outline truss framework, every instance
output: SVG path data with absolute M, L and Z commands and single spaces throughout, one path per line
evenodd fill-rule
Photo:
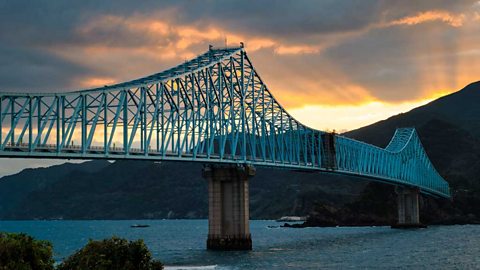
M 0 156 L 9 157 L 107 159 L 136 159 L 239 163 L 311 170 L 327 171 L 367 177 L 394 184 L 418 187 L 425 193 L 450 198 L 449 185 L 437 172 L 429 160 L 414 129 L 410 128 L 398 129 L 389 145 L 384 149 L 344 137 L 309 128 L 292 117 L 275 99 L 254 68 L 243 47 L 211 49 L 194 59 L 160 73 L 136 80 L 102 88 L 64 93 L 31 94 L 27 93 L 0 93 Z

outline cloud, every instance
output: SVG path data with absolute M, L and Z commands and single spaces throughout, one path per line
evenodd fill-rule
M 320 49 L 320 48 L 315 46 L 301 45 L 293 46 L 289 46 L 279 45 L 274 51 L 279 54 L 305 54 L 318 53 Z
M 474 15 L 474 20 L 476 21 L 480 21 L 480 12 L 475 12 Z
M 423 12 L 412 16 L 408 16 L 391 22 L 385 25 L 387 26 L 402 25 L 414 25 L 422 23 L 436 21 L 440 21 L 454 27 L 459 27 L 463 25 L 465 19 L 465 15 L 463 14 L 458 15 L 454 15 L 448 12 L 442 11 L 426 11 L 428 12 Z
M 50 53 L 29 48 L 18 47 L 14 48 L 0 45 L 0 91 L 38 92 L 51 91 L 57 91 L 64 87 L 68 86 L 72 87 L 71 83 L 74 78 L 88 76 L 95 73 L 95 72 L 79 64 L 69 62 L 62 58 Z
M 115 79 L 106 77 L 86 77 L 88 78 L 83 78 L 78 82 L 81 88 L 90 88 L 102 86 L 107 85 L 111 85 L 115 83 Z
M 137 15 L 129 17 L 123 17 L 111 15 L 101 16 L 90 22 L 77 28 L 78 37 L 86 41 L 86 47 L 126 48 L 132 50 L 144 49 L 158 51 L 157 57 L 164 58 L 170 58 L 193 57 L 195 54 L 191 49 L 200 44 L 204 46 L 210 42 L 220 44 L 226 41 L 232 44 L 238 44 L 243 41 L 247 41 L 248 51 L 255 51 L 264 48 L 272 48 L 275 53 L 282 54 L 300 54 L 317 53 L 320 49 L 320 45 L 305 45 L 301 43 L 297 44 L 291 42 L 287 43 L 271 38 L 232 32 L 218 25 L 213 24 L 200 26 L 196 25 L 180 24 L 174 24 L 168 21 L 161 19 L 164 12 L 149 15 L 151 16 Z
M 14 52 L 10 56 L 25 53 L 24 63 L 13 61 L 2 69 L 4 80 L 0 80 L 0 88 L 13 90 L 35 87 L 39 89 L 74 89 L 129 80 L 161 71 L 205 51 L 209 44 L 223 46 L 226 39 L 230 45 L 244 41 L 254 63 L 276 96 L 293 108 L 307 104 L 358 104 L 375 101 L 397 102 L 422 98 L 432 93 L 434 87 L 452 90 L 472 77 L 471 72 L 460 79 L 449 79 L 460 72 L 458 58 L 476 49 L 457 44 L 456 38 L 468 39 L 463 32 L 470 31 L 469 43 L 474 44 L 479 40 L 471 35 L 475 33 L 468 18 L 474 18 L 474 13 L 469 11 L 477 1 L 426 0 L 413 4 L 401 0 L 365 1 L 265 1 L 146 1 L 139 3 L 127 1 L 87 1 L 68 3 L 53 0 L 41 4 L 18 1 L 1 3 L 0 40 L 5 48 Z M 51 69 L 32 71 L 31 58 Z M 24 75 L 16 77 L 7 77 L 9 72 Z

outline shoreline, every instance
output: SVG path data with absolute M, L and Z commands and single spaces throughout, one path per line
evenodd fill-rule
M 301 224 L 295 224 L 285 223 L 281 225 L 278 227 L 287 228 L 294 228 L 298 229 L 303 228 L 313 228 L 317 227 L 322 228 L 345 227 L 384 227 L 391 226 L 395 227 L 396 225 L 397 224 L 387 223 L 383 223 L 361 224 L 354 224 L 356 223 L 348 224 L 316 224 L 312 225 L 303 223 Z M 476 222 L 466 222 L 464 223 L 426 223 L 423 225 L 428 226 L 453 226 L 474 225 L 480 225 L 480 223 Z
M 274 219 L 250 219 L 250 221 L 271 221 L 279 225 L 274 227 L 289 228 L 311 228 L 318 227 L 322 228 L 345 227 L 374 227 L 395 226 L 395 224 L 385 222 L 371 223 L 332 223 L 328 222 L 322 223 L 308 222 L 308 220 L 302 223 L 293 221 L 294 222 L 280 222 Z M 0 219 L 0 222 L 59 222 L 63 221 L 70 222 L 80 222 L 99 221 L 103 221 L 107 222 L 114 221 L 122 222 L 129 221 L 135 222 L 140 221 L 147 223 L 150 221 L 174 221 L 193 220 L 204 221 L 208 222 L 208 218 L 200 219 L 197 218 L 193 219 L 187 218 L 181 219 L 182 218 L 178 219 L 17 219 Z M 424 223 L 425 225 L 430 226 L 450 226 L 461 225 L 480 225 L 480 222 L 472 221 L 474 222 L 436 222 Z

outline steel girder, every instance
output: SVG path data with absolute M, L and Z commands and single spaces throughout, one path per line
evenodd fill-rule
M 63 93 L 32 94 L 28 93 L 0 93 L 0 156 L 7 157 L 107 159 L 177 160 L 188 161 L 237 163 L 251 163 L 256 165 L 335 172 L 366 177 L 399 185 L 406 185 L 420 188 L 423 192 L 444 197 L 450 197 L 448 184 L 436 171 L 430 162 L 414 129 L 399 129 L 388 146 L 384 149 L 348 138 L 309 128 L 292 117 L 275 99 L 254 68 L 243 47 L 212 49 L 194 59 L 160 73 L 136 80 L 95 89 Z

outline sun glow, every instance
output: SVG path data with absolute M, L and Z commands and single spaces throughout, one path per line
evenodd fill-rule
M 399 104 L 380 102 L 381 101 L 370 102 L 359 105 L 311 105 L 288 110 L 295 118 L 306 125 L 319 130 L 330 131 L 334 130 L 340 133 L 344 132 L 365 126 L 387 118 L 394 115 L 405 112 L 417 107 L 431 102 L 434 98 L 423 100 L 399 103 Z
M 83 80 L 82 80 L 80 84 L 85 88 L 96 87 L 101 87 L 115 83 L 115 81 L 113 78 L 95 77 L 90 77 L 92 78 L 87 78 Z

